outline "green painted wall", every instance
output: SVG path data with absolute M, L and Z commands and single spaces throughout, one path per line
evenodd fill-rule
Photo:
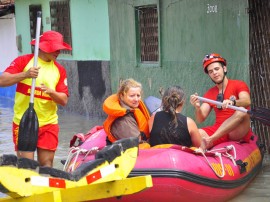
M 59 55 L 58 62 L 64 66 L 67 71 L 68 83 L 69 91 L 70 95 L 68 105 L 63 108 L 63 110 L 88 116 L 103 116 L 105 115 L 100 104 L 111 94 L 110 77 L 110 47 L 109 26 L 108 7 L 107 0 L 69 0 L 70 4 L 70 14 L 72 41 L 72 55 L 64 54 Z M 21 35 L 22 41 L 22 51 L 18 54 L 26 54 L 31 52 L 31 47 L 29 43 L 31 41 L 30 36 L 29 5 L 42 5 L 42 21 L 43 31 L 51 30 L 51 24 L 49 2 L 55 0 L 15 0 L 17 36 Z
M 33 4 L 34 5 L 41 4 L 42 7 L 44 11 L 47 6 L 48 7 L 48 2 L 47 1 L 35 0 L 16 0 L 15 3 L 15 7 L 16 27 L 16 32 L 17 36 L 21 35 L 22 52 L 19 52 L 19 54 L 23 54 L 30 53 L 31 51 L 31 45 L 29 44 L 31 40 L 30 31 L 29 9 L 29 5 Z M 42 22 L 43 29 L 44 31 L 49 29 L 51 28 L 47 28 L 45 23 L 43 23 Z M 44 17 L 48 14 L 44 13 L 43 12 L 42 21 L 44 22 Z M 47 9 L 45 10 L 50 10 L 47 7 Z
M 248 0 L 180 0 L 176 1 L 166 0 L 153 0 L 149 1 L 135 0 L 108 0 L 109 7 L 111 50 L 111 69 L 112 91 L 115 92 L 120 79 L 132 77 L 141 82 L 144 88 L 145 97 L 151 95 L 159 96 L 158 90 L 161 86 L 165 88 L 171 85 L 177 84 L 183 87 L 187 94 L 187 103 L 183 113 L 193 116 L 193 109 L 189 103 L 189 98 L 190 94 L 197 92 L 201 95 L 213 84 L 208 77 L 202 70 L 202 61 L 206 53 L 217 52 L 227 59 L 228 77 L 234 79 L 242 79 L 249 83 L 249 17 L 246 8 L 248 8 Z M 160 38 L 160 52 L 161 62 L 159 67 L 142 67 L 136 61 L 136 42 L 135 19 L 135 9 L 138 4 L 157 2 L 159 10 Z
M 61 55 L 58 59 L 83 60 L 110 60 L 109 24 L 107 0 L 70 0 L 70 11 L 71 25 L 73 54 L 73 56 L 65 55 Z M 15 0 L 16 16 L 16 23 L 17 35 L 22 35 L 22 52 L 19 54 L 23 54 L 31 52 L 31 47 L 29 44 L 30 40 L 29 5 L 36 4 L 42 4 L 42 22 L 43 30 L 46 31 L 51 29 L 50 20 L 45 20 L 50 17 L 49 6 L 49 0 Z
M 74 57 L 77 60 L 110 60 L 109 24 L 108 11 L 108 6 L 106 0 L 72 0 L 70 4 L 71 6 L 72 32 L 73 48 L 77 51 L 74 53 Z

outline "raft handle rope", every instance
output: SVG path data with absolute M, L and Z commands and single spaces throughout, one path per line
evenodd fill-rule
M 233 162 L 234 166 L 237 166 L 236 161 L 236 151 L 234 146 L 232 145 L 230 145 L 226 147 L 228 150 L 227 152 L 223 153 L 223 157 L 224 156 L 228 158 Z M 232 150 L 233 151 L 233 155 L 229 154 L 228 151 L 229 151 Z
M 71 166 L 71 172 L 75 170 L 75 166 L 77 161 L 80 154 L 85 154 L 83 159 L 85 159 L 89 154 L 93 154 L 97 152 L 98 150 L 99 152 L 99 148 L 97 147 L 93 147 L 89 150 L 84 149 L 76 147 L 71 147 L 66 161 L 63 169 L 64 171 L 68 172 L 67 168 Z M 68 166 L 70 163 L 72 159 L 74 159 L 71 165 L 69 166 Z
M 233 145 L 230 145 L 226 146 L 224 148 L 220 148 L 214 149 L 208 152 L 217 152 L 219 151 L 223 156 L 228 158 L 232 161 L 235 166 L 236 166 L 236 150 L 234 146 Z M 233 154 L 230 154 L 227 152 L 232 151 Z
M 75 155 L 75 161 L 73 161 L 72 168 L 71 172 L 72 170 L 73 172 L 75 164 L 79 155 L 82 151 L 83 150 L 77 147 L 71 147 L 66 161 L 63 169 L 65 171 L 67 171 L 67 167 L 71 161 L 74 157 Z
M 223 148 L 217 148 L 210 151 L 204 151 L 200 148 L 195 151 L 196 153 L 200 153 L 206 160 L 208 164 L 214 172 L 218 177 L 223 178 L 225 175 L 225 171 L 223 162 L 222 157 L 223 156 L 228 158 L 232 161 L 235 166 L 237 166 L 235 159 L 236 159 L 236 150 L 234 146 L 233 145 L 229 145 Z M 222 169 L 222 173 L 223 174 L 219 175 L 208 160 L 206 154 L 205 156 L 205 152 L 211 153 L 215 155 L 215 156 L 219 158 Z M 233 153 L 234 154 L 230 154 L 227 152 L 232 151 Z
M 218 174 L 211 164 L 206 156 L 204 151 L 200 148 L 196 150 L 197 153 L 201 153 L 202 155 L 206 160 L 208 164 L 213 171 L 219 178 L 223 178 L 225 175 L 225 171 L 223 162 L 222 158 L 222 154 L 220 152 L 216 152 L 214 153 L 217 158 L 218 156 L 221 165 L 222 173 L 221 175 Z

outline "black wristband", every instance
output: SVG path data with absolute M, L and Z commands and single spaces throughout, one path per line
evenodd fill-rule
M 235 97 L 230 97 L 230 99 L 233 103 L 231 104 L 234 106 L 236 106 L 236 101 Z

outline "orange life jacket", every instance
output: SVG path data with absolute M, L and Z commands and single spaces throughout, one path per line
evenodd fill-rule
M 120 104 L 117 94 L 113 94 L 106 99 L 103 104 L 103 108 L 104 112 L 108 115 L 107 119 L 103 122 L 104 129 L 107 134 L 108 138 L 111 142 L 113 142 L 117 140 L 113 135 L 111 132 L 111 127 L 113 122 L 118 118 L 126 115 L 127 113 L 127 109 L 122 107 Z M 148 139 L 149 137 L 149 130 L 148 121 L 150 117 L 149 113 L 146 107 L 142 101 L 139 102 L 139 107 L 133 110 L 130 111 L 133 112 L 140 131 L 144 133 Z

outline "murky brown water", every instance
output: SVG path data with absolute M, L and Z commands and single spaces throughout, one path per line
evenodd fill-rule
M 242 193 L 233 199 L 228 202 L 269 202 L 270 200 L 270 155 L 266 154 L 264 158 L 263 164 L 263 168 L 262 169 L 256 177 Z
M 54 164 L 55 168 L 61 169 L 64 167 L 60 162 L 61 160 L 66 158 L 68 153 L 70 139 L 72 138 L 74 134 L 81 133 L 85 133 L 91 128 L 96 125 L 101 125 L 103 120 L 102 118 L 87 118 L 79 115 L 62 112 L 60 109 L 59 114 L 59 121 L 60 127 L 59 144 L 58 149 L 56 153 Z M 258 175 L 244 191 L 238 196 L 229 202 L 268 202 L 270 197 L 270 159 L 267 155 L 264 160 L 264 165 L 262 171 Z M 14 154 L 11 131 L 11 127 L 13 112 L 13 101 L 2 97 L 0 97 L 0 155 L 5 154 Z M 4 196 L 4 195 L 0 193 L 0 198 Z
M 103 120 L 102 118 L 97 118 L 93 117 L 87 118 L 80 115 L 72 114 L 64 112 L 59 109 L 59 122 L 60 126 L 59 143 L 58 149 L 57 149 L 54 162 L 54 167 L 60 169 L 62 168 L 62 163 L 61 165 L 60 160 L 65 158 L 68 152 L 70 139 L 72 138 L 74 134 L 81 133 L 85 133 L 92 127 L 96 125 L 101 125 Z M 2 97 L 0 97 L 0 154 L 15 154 L 12 139 L 11 126 L 13 115 L 13 101 Z
M 66 158 L 68 154 L 69 144 L 71 139 L 75 134 L 80 133 L 85 133 L 89 131 L 93 126 L 97 125 L 101 125 L 103 120 L 102 118 L 89 117 L 89 118 L 79 115 L 67 113 L 59 110 L 59 120 L 60 128 L 59 141 L 59 145 L 55 155 L 54 166 L 55 168 L 62 169 L 63 167 L 61 160 Z M 15 154 L 14 150 L 14 146 L 12 140 L 12 132 L 11 132 L 13 113 L 13 102 L 11 99 L 7 99 L 3 97 L 0 97 L 0 155 L 5 154 Z M 5 195 L 0 193 L 0 198 Z

